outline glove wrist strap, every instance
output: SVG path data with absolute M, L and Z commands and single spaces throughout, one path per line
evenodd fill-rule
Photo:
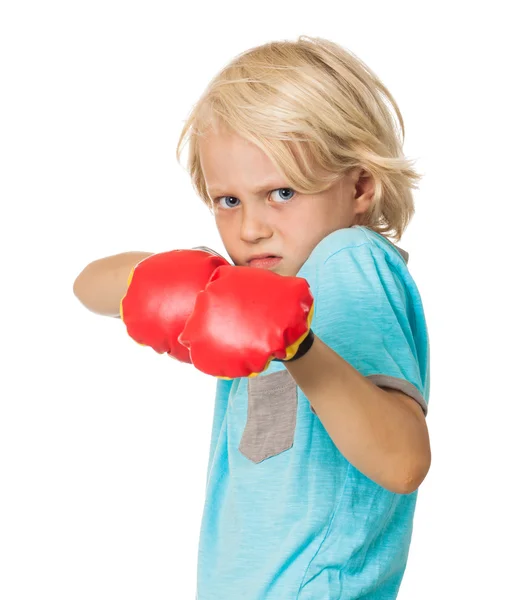
M 292 358 L 287 360 L 278 359 L 282 362 L 291 362 L 297 360 L 303 356 L 309 351 L 312 346 L 314 342 L 314 332 L 310 329 L 307 336 L 300 345 L 296 353 Z

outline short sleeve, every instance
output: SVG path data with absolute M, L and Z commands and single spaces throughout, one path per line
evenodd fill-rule
M 418 293 L 408 272 L 407 277 L 381 248 L 367 241 L 358 245 L 342 248 L 332 253 L 321 262 L 315 272 L 315 315 L 311 326 L 315 334 L 364 376 L 377 385 L 396 389 L 408 395 L 418 402 L 426 416 L 428 405 L 428 341 L 422 306 L 418 300 Z

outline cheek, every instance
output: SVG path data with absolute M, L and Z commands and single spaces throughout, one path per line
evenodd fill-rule
M 236 253 L 236 247 L 239 242 L 239 232 L 235 232 L 235 224 L 232 223 L 233 220 L 228 218 L 219 218 L 215 217 L 215 224 L 221 239 L 226 250 L 229 254 L 231 256 Z
M 219 233 L 222 238 L 229 238 L 231 234 L 231 227 L 228 218 L 220 217 L 222 216 L 215 215 L 215 224 L 217 229 Z
M 322 220 L 322 215 L 309 212 L 306 214 L 300 214 L 290 222 L 286 229 L 288 238 L 293 242 L 295 242 L 297 247 L 301 249 L 314 246 L 316 242 L 323 236 L 323 232 L 327 229 L 326 219 Z
M 297 223 L 291 228 L 289 234 L 284 239 L 284 248 L 286 260 L 286 266 L 290 272 L 286 274 L 295 275 L 307 259 L 320 240 L 318 229 L 317 231 L 306 223 Z

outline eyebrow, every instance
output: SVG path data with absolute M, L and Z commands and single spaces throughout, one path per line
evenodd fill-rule
M 256 187 L 252 191 L 252 193 L 257 194 L 263 191 L 269 191 L 274 189 L 278 189 L 284 187 L 290 187 L 281 183 L 279 186 L 279 182 L 277 179 L 276 181 L 272 181 L 268 183 L 265 183 Z M 216 186 L 208 187 L 207 189 L 210 195 L 213 196 L 224 194 L 223 188 Z

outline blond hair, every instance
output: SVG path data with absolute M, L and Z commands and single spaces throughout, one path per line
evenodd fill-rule
M 412 169 L 413 162 L 403 156 L 404 122 L 395 100 L 374 72 L 352 53 L 331 41 L 316 37 L 301 36 L 295 41 L 273 41 L 246 51 L 236 57 L 213 78 L 185 121 L 176 150 L 176 156 L 179 163 L 183 144 L 190 140 L 187 169 L 197 194 L 211 209 L 212 201 L 207 191 L 200 163 L 198 138 L 209 128 L 217 129 L 218 123 L 252 142 L 268 156 L 294 189 L 302 193 L 316 194 L 329 188 L 351 169 L 359 166 L 372 175 L 375 185 L 373 200 L 367 213 L 360 215 L 360 223 L 381 234 L 399 241 L 415 211 L 412 191 L 422 176 Z M 401 128 L 401 135 L 385 100 L 392 105 Z

